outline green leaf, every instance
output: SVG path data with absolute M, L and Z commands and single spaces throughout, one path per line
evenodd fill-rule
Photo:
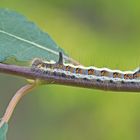
M 4 62 L 8 59 L 9 60 L 13 58 L 20 62 L 22 61 L 26 62 L 27 61 L 33 60 L 35 58 L 40 58 L 44 59 L 57 61 L 58 59 L 58 54 L 60 51 L 64 53 L 64 59 L 69 59 L 65 54 L 63 50 L 52 40 L 48 34 L 40 30 L 34 23 L 30 22 L 23 16 L 15 12 L 11 11 L 7 9 L 0 9 L 0 62 Z
M 3 125 L 0 129 L 0 140 L 6 140 L 6 136 L 8 129 L 8 124 L 7 123 L 3 124 Z

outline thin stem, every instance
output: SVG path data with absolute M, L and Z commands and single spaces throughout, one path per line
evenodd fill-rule
M 130 82 L 123 82 L 118 84 L 110 82 L 101 82 L 96 80 L 90 81 L 92 80 L 76 79 L 68 78 L 60 76 L 51 75 L 46 73 L 44 74 L 43 74 L 39 72 L 32 71 L 30 67 L 25 67 L 12 65 L 2 64 L 0 62 L 0 71 L 1 73 L 5 73 L 20 76 L 28 79 L 37 80 L 41 81 L 42 83 L 53 84 L 67 85 L 80 87 L 87 88 L 99 89 L 103 90 L 118 91 L 138 92 L 140 92 L 140 81 L 136 83 Z
M 72 64 L 77 65 L 81 65 L 82 67 L 82 64 L 81 64 L 77 61 L 71 58 L 68 59 Z
M 17 104 L 21 99 L 21 98 L 32 90 L 36 85 L 37 84 L 29 84 L 22 87 L 22 88 L 18 90 L 11 100 L 9 104 L 3 117 L 2 118 L 2 119 L 0 123 L 0 128 L 4 123 L 8 123 L 9 119 L 10 119 L 15 108 Z

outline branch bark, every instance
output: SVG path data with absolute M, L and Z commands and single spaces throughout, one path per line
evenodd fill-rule
M 13 65 L 1 64 L 0 62 L 0 72 L 3 73 L 10 74 L 23 77 L 28 79 L 37 80 L 41 81 L 42 83 L 53 84 L 67 85 L 80 87 L 87 88 L 99 89 L 103 90 L 118 91 L 136 92 L 139 92 L 140 90 L 140 82 L 135 83 L 131 82 L 123 82 L 119 84 L 114 83 L 110 82 L 100 82 L 96 80 L 90 81 L 82 79 L 70 79 L 63 77 L 50 75 L 48 74 L 41 74 L 38 72 L 36 72 L 32 71 L 30 67 L 25 67 Z

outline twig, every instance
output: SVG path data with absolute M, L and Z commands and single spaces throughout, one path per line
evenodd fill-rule
M 25 94 L 29 93 L 29 91 L 30 91 L 37 85 L 35 84 L 29 84 L 22 87 L 22 88 L 18 90 L 11 100 L 8 106 L 4 115 L 1 120 L 0 124 L 0 128 L 4 123 L 8 123 L 9 119 L 10 119 L 13 112 L 17 104 Z
M 126 82 L 118 84 L 110 82 L 101 82 L 96 80 L 90 81 L 91 80 L 77 79 L 72 79 L 64 77 L 61 76 L 61 77 L 48 74 L 40 74 L 40 72 L 36 72 L 32 71 L 30 67 L 25 67 L 13 65 L 1 64 L 0 62 L 0 71 L 1 73 L 5 73 L 20 76 L 29 79 L 36 80 L 40 81 L 44 83 L 54 84 L 67 85 L 80 87 L 87 88 L 99 89 L 103 90 L 118 91 L 138 92 L 140 92 L 140 82 L 135 83 L 131 82 Z

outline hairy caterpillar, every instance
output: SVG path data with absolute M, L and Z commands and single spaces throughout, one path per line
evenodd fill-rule
M 111 70 L 107 68 L 98 68 L 91 66 L 92 67 L 75 66 L 71 64 L 67 64 L 63 63 L 63 56 L 61 52 L 59 54 L 59 58 L 58 62 L 52 62 L 54 61 L 47 62 L 49 61 L 43 61 L 40 59 L 35 59 L 32 63 L 32 71 L 38 72 L 41 74 L 47 74 L 49 75 L 58 77 L 63 78 L 77 80 L 81 79 L 83 82 L 90 81 L 90 82 L 94 81 L 105 83 L 114 83 L 118 84 L 131 83 L 131 84 L 140 83 L 140 69 L 139 69 L 132 71 L 123 71 L 125 72 L 118 70 Z

